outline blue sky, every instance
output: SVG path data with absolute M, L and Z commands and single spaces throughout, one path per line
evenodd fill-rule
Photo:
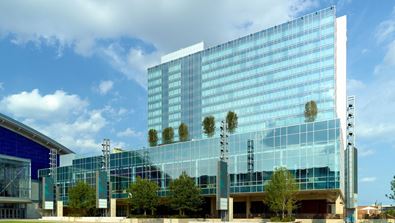
M 189 1 L 178 0 L 142 1 L 8 1 L 0 1 L 0 111 L 52 137 L 82 155 L 99 153 L 101 140 L 106 137 L 111 139 L 112 145 L 132 149 L 146 145 L 147 100 L 146 81 L 146 68 L 158 63 L 161 55 L 203 40 L 209 47 L 289 20 L 307 13 L 332 5 L 337 5 L 337 16 L 348 15 L 348 93 L 357 96 L 357 143 L 359 150 L 359 204 L 370 204 L 376 202 L 391 203 L 384 195 L 389 192 L 389 183 L 395 172 L 395 150 L 393 134 L 395 130 L 395 21 L 395 2 L 388 0 L 379 1 L 357 0 L 324 1 L 308 0 L 293 0 L 213 1 L 209 0 Z

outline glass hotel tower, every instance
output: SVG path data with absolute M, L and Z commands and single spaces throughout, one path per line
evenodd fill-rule
M 163 129 L 167 127 L 173 127 L 175 131 L 175 140 L 178 140 L 177 130 L 180 123 L 186 123 L 189 129 L 190 141 L 178 142 L 114 154 L 110 155 L 111 196 L 118 199 L 118 215 L 124 215 L 127 208 L 122 205 L 122 201 L 127 197 L 126 188 L 139 176 L 153 180 L 160 186 L 160 195 L 165 196 L 168 192 L 169 183 L 185 170 L 201 189 L 206 200 L 205 213 L 215 215 L 216 165 L 219 158 L 219 122 L 224 119 L 228 111 L 235 111 L 239 118 L 239 125 L 235 133 L 229 136 L 229 156 L 230 192 L 234 200 L 234 216 L 242 216 L 260 214 L 268 209 L 262 203 L 263 191 L 274 169 L 282 166 L 286 167 L 295 175 L 300 191 L 298 195 L 300 200 L 299 214 L 319 213 L 326 215 L 344 213 L 342 207 L 344 180 L 343 165 L 346 107 L 346 16 L 336 18 L 335 7 L 330 7 L 279 25 L 212 47 L 205 49 L 203 42 L 163 56 L 160 64 L 148 69 L 148 129 L 157 129 L 159 138 Z M 57 171 L 60 197 L 67 204 L 67 190 L 79 180 L 83 180 L 95 186 L 95 172 L 101 169 L 100 156 L 72 160 L 70 165 L 60 167 Z M 202 133 L 202 120 L 209 115 L 215 116 L 217 130 L 214 137 L 208 138 Z M 304 113 L 306 102 L 313 100 L 317 103 L 318 113 L 314 122 L 307 122 Z M 48 176 L 49 170 L 40 170 L 40 176 Z M 253 140 L 255 145 L 251 148 L 247 147 L 248 140 Z

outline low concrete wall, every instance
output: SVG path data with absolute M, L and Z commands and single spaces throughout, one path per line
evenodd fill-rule
M 130 222 L 128 221 L 123 221 L 126 220 L 130 220 L 123 217 L 51 217 L 47 216 L 49 217 L 44 217 L 40 219 L 44 221 L 63 222 L 75 222 L 94 223 L 100 223 L 98 222 L 105 223 L 119 223 Z
M 357 223 L 395 223 L 395 219 L 361 219 L 357 221 L 359 222 Z
M 295 220 L 298 221 L 302 223 L 344 223 L 344 220 L 342 219 L 299 219 Z

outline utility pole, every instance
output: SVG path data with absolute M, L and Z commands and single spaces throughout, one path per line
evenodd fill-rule
M 229 184 L 230 182 L 228 172 L 228 163 L 229 157 L 228 140 L 229 136 L 227 128 L 227 124 L 226 121 L 221 121 L 220 132 L 220 159 L 218 162 L 217 168 L 216 189 L 216 197 L 217 203 L 216 207 L 220 212 L 221 221 L 229 221 Z

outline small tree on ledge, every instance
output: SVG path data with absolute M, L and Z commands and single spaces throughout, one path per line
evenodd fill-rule
M 189 137 L 189 134 L 188 127 L 185 123 L 181 123 L 178 129 L 179 139 L 181 141 L 187 141 Z
M 148 137 L 149 145 L 152 147 L 157 145 L 158 138 L 157 133 L 158 132 L 154 129 L 150 129 L 148 132 Z
M 174 138 L 174 131 L 172 127 L 167 127 L 169 128 L 165 128 L 162 132 L 162 140 L 164 144 L 169 144 L 173 142 Z
M 231 133 L 234 133 L 235 132 L 237 127 L 238 127 L 238 117 L 236 113 L 232 111 L 229 111 L 227 114 L 226 118 L 228 131 Z
M 305 104 L 305 109 L 304 113 L 306 120 L 306 122 L 314 122 L 317 116 L 318 110 L 316 102 L 313 99 Z
M 215 132 L 215 120 L 214 116 L 209 116 L 205 117 L 202 123 L 203 129 L 204 134 L 205 134 L 209 137 L 210 137 L 214 136 Z

